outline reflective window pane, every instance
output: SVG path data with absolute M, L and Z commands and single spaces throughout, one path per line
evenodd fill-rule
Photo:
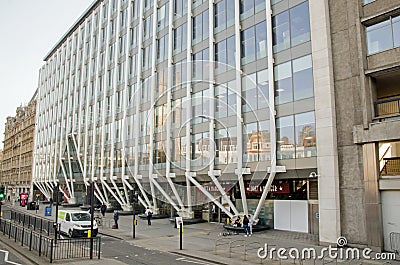
M 266 22 L 261 22 L 263 23 L 260 23 L 255 26 L 256 40 L 256 44 L 257 60 L 263 58 L 267 56 L 267 33 Z
M 392 31 L 391 27 L 390 22 L 389 20 L 376 24 L 366 28 L 367 38 L 367 40 L 368 54 L 372 54 L 375 53 L 389 49 L 393 47 Z
M 312 61 L 311 54 L 307 56 L 303 57 L 293 60 L 293 80 L 294 100 L 297 100 L 312 97 L 313 95 L 313 82 L 312 65 Z
M 291 36 L 291 45 L 294 46 L 306 42 L 310 40 L 310 32 L 309 15 L 308 2 L 304 2 L 304 3 L 297 6 L 291 9 L 290 10 L 290 18 L 291 30 L 290 28 Z
M 292 62 L 288 62 L 279 65 L 274 68 L 275 84 L 276 105 L 277 104 L 281 104 L 293 101 L 292 77 L 291 63 Z
M 295 150 L 294 145 L 295 147 L 294 134 L 294 125 L 293 116 L 285 116 L 287 117 L 282 117 L 277 119 L 277 159 L 294 159 L 295 157 Z
M 311 157 L 316 156 L 316 142 L 315 121 L 315 117 L 314 112 L 304 113 L 295 115 L 295 122 L 296 128 L 295 126 L 296 144 L 296 158 Z
M 281 13 L 273 17 L 273 48 L 274 52 L 278 52 L 289 48 L 290 46 L 290 40 L 289 19 L 289 12 L 287 11 L 282 13 Z

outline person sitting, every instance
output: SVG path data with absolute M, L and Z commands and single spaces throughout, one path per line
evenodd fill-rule
M 241 223 L 240 216 L 238 216 L 234 222 L 233 226 L 236 227 L 241 227 Z

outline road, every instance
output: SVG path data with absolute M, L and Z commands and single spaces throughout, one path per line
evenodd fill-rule
M 157 265 L 161 264 L 165 265 L 174 264 L 179 265 L 190 264 L 211 265 L 217 263 L 212 263 L 196 259 L 159 251 L 158 250 L 148 249 L 137 246 L 132 242 L 115 239 L 108 237 L 102 237 L 101 255 L 103 258 L 114 259 L 125 264 L 152 265 Z
M 10 248 L 2 242 L 0 240 L 0 264 L 10 265 L 25 264 L 29 264 L 30 262 L 19 254 L 19 253 L 14 250 Z M 7 259 L 8 260 L 5 260 L 6 256 L 8 256 Z

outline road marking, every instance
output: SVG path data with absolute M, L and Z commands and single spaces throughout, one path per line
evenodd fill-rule
M 175 260 L 189 263 L 197 264 L 206 265 L 212 265 L 212 263 L 210 263 L 198 260 L 186 258 L 184 257 L 180 257 L 182 258 L 178 258 Z
M 4 261 L 7 263 L 17 265 L 21 265 L 21 264 L 10 261 L 8 261 L 8 259 L 9 251 L 1 250 L 0 251 L 1 252 L 5 253 L 4 254 Z

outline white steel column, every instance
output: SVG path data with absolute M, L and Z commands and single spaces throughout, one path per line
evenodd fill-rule
M 208 174 L 211 179 L 225 201 L 227 201 L 230 207 L 237 216 L 239 213 L 234 205 L 230 199 L 227 195 L 225 190 L 224 190 L 216 177 L 214 170 L 215 156 L 215 143 L 214 145 L 215 137 L 215 100 L 219 100 L 215 98 L 215 82 L 214 75 L 215 63 L 219 63 L 214 61 L 214 55 L 215 51 L 214 46 L 215 43 L 214 38 L 214 23 L 209 23 L 209 66 L 210 70 L 209 75 L 209 91 L 210 113 L 210 117 L 206 117 L 209 119 L 209 137 L 212 141 L 209 146 L 210 161 L 209 170 Z M 209 22 L 214 21 L 214 0 L 209 0 Z
M 238 178 L 242 202 L 244 214 L 247 215 L 248 211 L 247 202 L 243 177 L 243 145 L 242 124 L 243 120 L 242 115 L 242 107 L 241 103 L 242 99 L 241 97 L 242 85 L 241 79 L 242 75 L 241 66 L 241 48 L 240 31 L 241 27 L 240 22 L 240 1 L 235 1 L 235 44 L 236 56 L 235 60 L 236 70 L 236 85 L 237 91 L 236 95 L 237 109 L 237 146 L 238 160 L 237 164 L 237 168 L 235 172 Z
M 150 117 L 149 121 L 150 127 L 150 150 L 155 150 L 154 149 L 154 117 L 156 105 L 155 101 L 156 81 L 156 60 L 157 44 L 156 40 L 157 34 L 157 0 L 154 0 L 153 9 L 153 33 L 152 44 L 153 42 L 152 51 L 152 71 L 151 86 L 152 90 L 151 95 L 151 108 L 149 113 Z M 171 179 L 170 175 L 171 167 L 171 160 L 170 162 L 171 154 L 171 122 L 170 115 L 167 115 L 165 125 L 166 123 L 166 157 L 168 158 L 166 162 L 166 178 L 178 202 L 179 206 L 183 209 L 184 207 L 183 203 L 176 189 L 174 184 Z M 156 186 L 162 193 L 168 195 L 166 197 L 169 201 L 173 201 L 170 197 L 162 188 L 157 182 L 157 178 L 152 178 L 153 174 L 153 151 L 150 152 L 149 167 L 149 176 L 153 181 Z M 169 89 L 167 92 L 167 113 L 171 113 L 171 93 Z M 169 27 L 169 45 L 171 45 L 172 39 L 172 27 Z M 169 16 L 169 23 L 171 26 L 173 22 L 170 20 L 172 16 Z M 170 9 L 173 3 L 173 1 L 169 1 Z M 175 205 L 174 202 L 170 204 Z M 178 211 L 179 209 L 174 205 Z M 174 14 L 171 11 L 170 14 Z
M 111 120 L 111 135 L 110 140 L 111 151 L 110 149 L 111 164 L 109 176 L 111 182 L 115 190 L 119 197 L 119 200 L 122 202 L 121 207 L 125 210 L 129 210 L 130 206 L 126 199 L 126 196 L 123 196 L 118 186 L 115 182 L 117 178 L 114 173 L 114 169 L 115 165 L 114 163 L 115 157 L 115 142 L 116 138 L 115 131 L 118 122 L 116 122 L 116 94 L 118 71 L 119 38 L 120 32 L 120 25 L 119 21 L 120 15 L 120 0 L 116 5 L 116 15 L 113 20 L 116 25 L 115 32 L 115 41 L 113 53 L 114 65 L 114 69 L 113 78 L 112 82 L 111 87 L 104 91 L 104 98 L 103 109 L 105 109 L 105 105 L 107 96 L 107 90 L 112 90 L 111 113 L 110 112 Z M 103 121 L 107 119 L 107 115 L 103 117 Z M 103 131 L 104 127 L 105 122 L 103 122 Z M 104 139 L 101 140 L 104 142 Z
M 269 104 L 270 126 L 270 143 L 271 161 L 271 165 L 268 180 L 265 186 L 261 197 L 257 206 L 256 211 L 254 215 L 254 219 L 257 219 L 260 212 L 264 204 L 264 202 L 271 187 L 273 181 L 276 174 L 276 134 L 275 111 L 275 97 L 274 74 L 274 68 L 273 45 L 272 14 L 271 2 L 270 0 L 266 0 L 266 14 L 267 36 L 268 62 L 269 93 Z
M 190 182 L 191 168 L 191 154 L 190 150 L 191 146 L 191 121 L 192 113 L 191 108 L 192 80 L 192 29 L 192 17 L 193 19 L 192 10 L 192 1 L 187 1 L 188 5 L 187 16 L 187 66 L 188 64 L 187 71 L 186 102 L 186 130 L 185 136 L 186 138 L 186 145 L 185 152 L 186 150 L 185 173 L 186 180 L 187 200 L 188 212 L 191 213 L 192 211 L 191 188 Z M 169 51 L 173 47 L 169 46 Z M 172 9 L 169 11 L 172 12 Z M 182 147 L 181 150 L 182 153 Z
M 140 0 L 139 12 L 138 37 L 137 46 L 138 44 L 137 61 L 137 66 L 136 68 L 137 74 L 136 91 L 134 91 L 135 99 L 135 108 L 136 112 L 134 120 L 135 144 L 135 153 L 134 174 L 134 178 L 136 183 L 138 183 L 139 189 L 141 186 L 139 180 L 140 176 L 139 175 L 139 148 L 140 126 L 140 101 L 141 83 L 142 61 L 141 61 L 143 41 L 143 20 L 144 4 L 144 0 Z M 150 201 L 146 195 L 144 189 L 141 187 L 141 191 L 146 201 L 149 206 L 151 205 Z
M 204 188 L 201 184 L 196 181 L 193 177 L 189 175 L 188 178 L 199 190 L 209 198 L 211 202 L 212 202 L 216 205 L 223 211 L 224 211 L 232 220 L 233 216 L 228 209 L 227 209 L 212 195 L 206 190 Z

